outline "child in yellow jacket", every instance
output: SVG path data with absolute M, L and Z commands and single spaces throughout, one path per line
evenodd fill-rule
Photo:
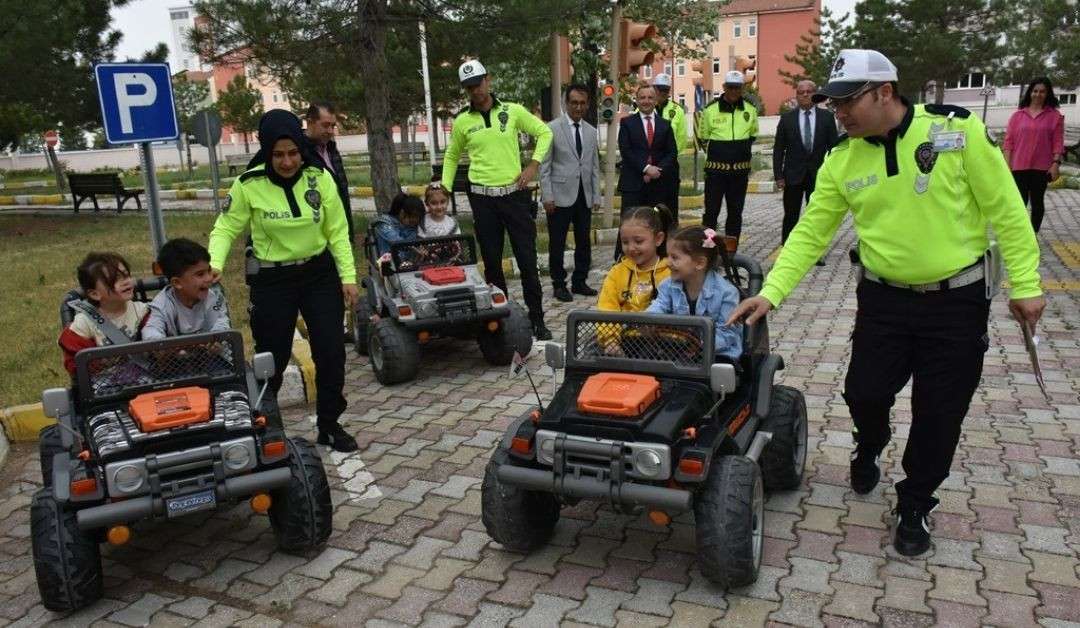
M 673 221 L 670 211 L 663 204 L 655 207 L 640 206 L 628 209 L 623 214 L 619 233 L 622 243 L 623 258 L 614 265 L 606 276 L 597 303 L 598 310 L 606 311 L 643 312 L 657 295 L 659 284 L 670 276 L 666 256 L 666 240 Z

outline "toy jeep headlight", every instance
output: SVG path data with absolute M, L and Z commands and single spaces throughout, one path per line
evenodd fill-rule
M 252 454 L 248 447 L 243 443 L 234 443 L 223 449 L 222 456 L 226 467 L 233 471 L 244 469 L 250 465 L 252 458 Z
M 143 485 L 145 481 L 145 468 L 140 465 L 123 465 L 114 470 L 112 476 L 112 483 L 118 492 L 125 494 L 133 493 L 139 490 Z
M 634 456 L 634 467 L 637 472 L 643 476 L 649 478 L 654 478 L 658 476 L 663 469 L 663 461 L 658 453 L 651 449 L 639 449 Z

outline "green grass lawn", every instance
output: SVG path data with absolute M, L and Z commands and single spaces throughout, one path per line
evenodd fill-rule
M 91 214 L 63 216 L 0 215 L 0 269 L 0 326 L 7 338 L 5 350 L 0 353 L 0 407 L 39 401 L 41 390 L 51 387 L 68 385 L 69 379 L 62 366 L 62 354 L 56 343 L 59 332 L 59 303 L 66 291 L 77 286 L 74 270 L 88 251 L 115 251 L 127 258 L 136 276 L 150 276 L 152 256 L 149 243 L 148 224 L 145 214 L 95 216 Z M 243 238 L 238 238 L 230 254 L 222 280 L 228 298 L 233 326 L 243 333 L 248 353 L 252 350 L 247 310 L 248 292 L 243 273 Z M 206 243 L 216 215 L 210 213 L 186 214 L 167 212 L 164 217 L 167 237 L 187 237 L 201 243 Z M 547 251 L 547 232 L 541 227 L 538 234 L 538 251 Z M 366 275 L 366 261 L 360 251 L 355 250 L 359 274 Z M 356 215 L 357 233 L 366 232 L 367 218 Z M 462 215 L 460 221 L 465 232 L 472 232 L 471 220 Z M 508 238 L 504 255 L 511 256 Z

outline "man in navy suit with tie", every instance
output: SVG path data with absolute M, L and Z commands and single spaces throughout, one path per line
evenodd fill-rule
M 799 82 L 796 89 L 797 107 L 781 116 L 777 129 L 773 153 L 773 167 L 777 188 L 783 190 L 783 204 L 784 210 L 781 245 L 785 243 L 787 238 L 798 222 L 804 197 L 807 203 L 813 190 L 817 172 L 823 161 L 826 151 L 836 142 L 838 134 L 834 117 L 829 111 L 816 107 L 811 99 L 816 90 L 814 82 L 805 80 Z M 817 265 L 824 265 L 823 260 L 818 260 Z
M 638 87 L 636 94 L 637 112 L 629 115 L 621 120 L 618 139 L 620 154 L 622 161 L 619 182 L 623 211 L 636 206 L 652 206 L 665 201 L 677 185 L 676 172 L 677 149 L 675 136 L 670 123 L 655 112 L 656 92 L 652 86 L 643 85 Z

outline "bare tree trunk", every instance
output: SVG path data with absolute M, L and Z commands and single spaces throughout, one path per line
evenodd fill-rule
M 936 80 L 935 85 L 934 104 L 942 104 L 944 100 L 945 88 L 945 84 L 943 80 Z
M 249 142 L 248 133 L 245 131 L 243 134 L 245 150 L 245 153 L 250 153 L 249 146 Z
M 358 61 L 362 76 L 366 77 L 364 93 L 372 186 L 377 210 L 381 212 L 387 211 L 393 198 L 401 189 L 398 180 L 390 111 L 390 100 L 387 59 L 385 53 L 387 0 L 359 0 Z

